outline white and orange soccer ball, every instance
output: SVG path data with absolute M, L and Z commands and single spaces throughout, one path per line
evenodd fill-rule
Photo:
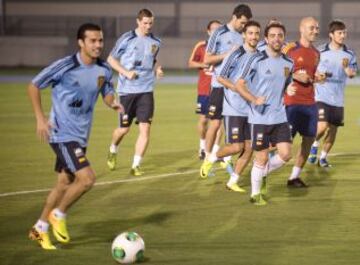
M 123 264 L 127 264 L 136 262 L 144 260 L 144 255 L 145 245 L 143 239 L 137 233 L 133 232 L 123 232 L 116 237 L 113 241 L 111 250 L 113 258 L 118 262 Z

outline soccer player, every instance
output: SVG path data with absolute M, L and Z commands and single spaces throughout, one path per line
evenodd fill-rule
M 38 136 L 43 141 L 48 141 L 56 155 L 55 170 L 58 174 L 57 183 L 48 196 L 40 217 L 29 233 L 30 239 L 37 241 L 43 249 L 51 250 L 56 248 L 51 242 L 48 235 L 49 223 L 51 224 L 54 236 L 60 243 L 68 243 L 70 238 L 66 225 L 66 214 L 69 208 L 85 193 L 91 189 L 95 182 L 95 174 L 86 156 L 86 148 L 91 126 L 94 108 L 99 94 L 101 94 L 106 105 L 118 111 L 122 111 L 122 106 L 114 101 L 114 91 L 111 83 L 112 71 L 109 65 L 98 58 L 103 50 L 103 33 L 99 26 L 92 24 L 84 24 L 78 29 L 77 38 L 80 49 L 78 53 L 56 61 L 39 73 L 28 86 L 28 92 L 36 118 Z M 52 106 L 49 121 L 45 115 L 42 108 L 40 91 L 44 89 L 50 85 L 52 86 Z
M 206 116 L 210 91 L 211 79 L 212 74 L 210 66 L 204 63 L 204 58 L 207 42 L 208 41 L 200 41 L 194 47 L 190 57 L 188 63 L 189 68 L 194 69 L 198 69 L 198 82 L 197 86 L 198 90 L 197 103 L 196 113 L 199 114 L 199 118 L 197 126 L 200 138 L 199 149 L 199 159 L 203 160 L 205 157 L 205 137 L 207 128 L 208 120 Z M 221 22 L 217 20 L 213 20 L 208 23 L 207 28 L 207 32 L 209 36 L 219 27 L 221 26 Z M 218 146 L 220 140 L 221 130 L 218 131 L 218 136 L 215 142 Z
M 268 44 L 267 48 L 262 52 L 250 58 L 235 86 L 241 96 L 251 103 L 247 121 L 251 124 L 251 133 L 252 147 L 255 152 L 255 158 L 251 173 L 251 202 L 256 205 L 267 205 L 265 198 L 266 192 L 266 177 L 270 172 L 283 166 L 291 157 L 291 149 L 292 141 L 290 127 L 288 123 L 284 104 L 283 103 L 283 95 L 286 87 L 290 84 L 293 65 L 292 60 L 282 53 L 281 48 L 284 42 L 285 34 L 285 28 L 282 24 L 276 23 L 272 23 L 265 28 L 265 39 Z M 269 159 L 269 151 L 270 143 L 277 146 L 278 153 Z
M 246 192 L 238 184 L 239 176 L 245 168 L 250 160 L 252 153 L 250 137 L 250 127 L 248 123 L 248 113 L 249 109 L 248 102 L 240 96 L 235 87 L 235 83 L 250 57 L 257 53 L 257 44 L 260 38 L 260 25 L 258 22 L 249 20 L 245 25 L 243 31 L 244 44 L 237 49 L 224 59 L 218 80 L 226 89 L 224 89 L 224 98 L 222 115 L 224 116 L 225 131 L 227 144 L 223 147 L 215 154 L 211 154 L 206 164 L 205 162 L 203 171 L 209 172 L 214 162 L 223 157 L 240 154 L 235 167 L 235 172 L 230 168 L 230 178 L 226 185 L 228 189 L 238 192 Z
M 205 163 L 207 158 L 208 158 L 213 147 L 217 132 L 221 126 L 222 114 L 222 109 L 224 93 L 224 87 L 217 81 L 217 77 L 219 74 L 221 64 L 224 58 L 230 53 L 244 43 L 240 34 L 247 21 L 252 18 L 252 13 L 250 7 L 240 3 L 233 11 L 232 19 L 227 24 L 220 27 L 211 35 L 207 45 L 204 61 L 205 64 L 212 65 L 214 66 L 214 74 L 211 83 L 211 88 L 212 88 L 209 99 L 208 116 L 210 120 L 208 129 L 206 133 L 206 142 L 205 140 L 206 147 L 205 149 L 206 155 Z M 200 177 L 206 178 L 208 172 L 203 172 L 200 168 Z
M 157 65 L 157 56 L 161 45 L 161 41 L 151 33 L 154 22 L 154 17 L 152 12 L 147 9 L 143 9 L 138 12 L 136 29 L 125 33 L 118 39 L 107 60 L 110 65 L 118 74 L 117 92 L 120 100 L 126 111 L 120 114 L 119 120 L 120 126 L 113 131 L 107 164 L 111 171 L 116 168 L 116 158 L 118 151 L 118 146 L 124 137 L 129 132 L 133 119 L 136 117 L 139 128 L 139 134 L 135 146 L 135 152 L 130 173 L 135 176 L 139 176 L 144 173 L 140 168 L 140 164 L 148 146 L 150 134 L 150 130 L 154 109 L 154 103 L 153 92 L 155 79 L 163 76 L 163 72 L 160 65 Z
M 308 187 L 299 176 L 305 164 L 309 154 L 311 145 L 316 135 L 317 115 L 317 108 L 314 96 L 314 82 L 317 78 L 315 75 L 320 56 L 318 50 L 312 45 L 319 33 L 319 26 L 317 20 L 312 17 L 306 17 L 301 20 L 299 28 L 300 30 L 300 37 L 299 41 L 290 43 L 283 50 L 294 62 L 293 85 L 294 89 L 293 94 L 285 94 L 285 102 L 287 115 L 292 131 L 292 138 L 298 133 L 303 137 L 292 170 L 287 182 L 287 187 L 302 188 Z
M 344 91 L 346 84 L 346 79 L 355 77 L 358 68 L 355 53 L 344 44 L 347 36 L 346 26 L 342 21 L 336 20 L 329 23 L 329 34 L 330 42 L 320 47 L 320 62 L 317 70 L 319 75 L 326 76 L 326 81 L 315 84 L 315 97 L 318 108 L 318 119 L 316 139 L 312 145 L 308 162 L 315 164 L 317 157 L 317 151 L 320 144 L 319 142 L 326 132 L 327 133 L 323 143 L 323 147 L 317 164 L 322 167 L 329 167 L 330 165 L 327 160 L 327 155 L 331 149 L 335 141 L 338 127 L 344 125 Z

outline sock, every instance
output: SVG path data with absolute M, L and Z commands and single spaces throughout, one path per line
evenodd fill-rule
M 111 144 L 109 150 L 111 153 L 117 153 L 118 151 L 118 146 L 114 145 L 116 144 Z
M 205 150 L 205 139 L 200 139 L 200 141 L 199 146 L 200 150 Z
M 54 210 L 54 214 L 57 218 L 61 219 L 66 218 L 66 213 L 64 213 L 57 208 L 55 209 Z
M 215 153 L 213 152 L 209 155 L 208 160 L 209 162 L 214 163 L 218 160 L 218 157 L 216 155 L 216 151 Z
M 228 186 L 230 186 L 238 182 L 239 178 L 239 175 L 234 172 L 233 172 L 230 177 L 229 181 L 227 183 Z
M 289 180 L 293 180 L 294 179 L 299 178 L 299 176 L 302 170 L 302 168 L 295 166 L 294 166 L 292 170 L 292 172 L 289 178 Z
M 138 167 L 140 164 L 142 157 L 138 155 L 134 155 L 133 161 L 132 168 Z
M 217 152 L 220 148 L 220 146 L 216 144 L 214 144 L 214 145 L 211 152 L 212 154 L 216 154 Z
M 324 151 L 321 151 L 320 159 L 326 159 L 328 153 Z
M 48 232 L 49 228 L 49 223 L 41 220 L 40 219 L 36 222 L 35 227 L 36 229 L 41 232 Z
M 268 163 L 268 167 L 267 174 L 268 174 L 273 171 L 279 168 L 285 164 L 285 161 L 280 158 L 279 154 L 276 154 L 276 155 L 270 158 Z
M 319 147 L 320 143 L 320 142 L 315 140 L 312 145 L 314 147 Z
M 224 162 L 230 162 L 232 158 L 231 156 L 227 156 L 223 158 Z
M 261 187 L 262 183 L 262 179 L 265 174 L 265 167 L 258 165 L 255 162 L 254 164 L 251 171 L 251 196 L 253 196 L 259 194 L 260 192 Z

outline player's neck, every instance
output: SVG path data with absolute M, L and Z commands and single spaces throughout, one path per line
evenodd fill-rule
M 339 50 L 343 48 L 343 44 L 339 44 L 333 41 L 329 44 L 330 49 L 335 50 Z
M 304 47 L 308 48 L 312 46 L 312 42 L 309 41 L 303 38 L 300 38 L 299 43 Z
M 94 64 L 97 59 L 95 58 L 93 58 L 89 56 L 85 53 L 82 51 L 80 51 L 79 54 L 79 59 L 80 59 L 82 64 L 87 65 L 89 65 Z
M 280 57 L 281 53 L 281 49 L 280 51 L 276 51 L 271 48 L 268 46 L 266 49 L 267 54 L 271 57 Z
M 140 29 L 141 28 L 137 28 L 136 27 L 135 32 L 138 36 L 145 37 L 143 36 L 148 36 L 150 33 L 147 34 Z
M 244 46 L 244 49 L 248 52 L 255 52 L 256 51 L 256 47 L 252 47 L 247 43 L 245 42 L 243 46 Z

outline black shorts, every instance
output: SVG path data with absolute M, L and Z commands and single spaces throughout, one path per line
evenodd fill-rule
M 212 88 L 209 98 L 209 103 L 207 115 L 208 118 L 211 119 L 221 120 L 222 118 L 223 101 L 224 97 L 224 88 L 222 87 L 215 87 L 217 88 Z
M 317 102 L 318 110 L 318 120 L 321 121 L 327 122 L 333 125 L 338 126 L 344 126 L 344 109 L 345 108 L 341 107 L 332 106 L 322 102 Z
M 230 144 L 235 143 L 240 143 L 251 139 L 250 130 L 250 126 L 248 122 L 248 118 L 247 117 L 239 116 L 224 116 L 225 138 L 225 142 Z
M 86 155 L 86 148 L 80 146 L 79 142 L 66 142 L 62 143 L 49 143 L 56 155 L 55 171 L 60 173 L 63 170 L 74 178 L 74 173 L 85 167 L 89 166 L 90 164 L 88 160 L 85 155 Z
M 119 96 L 119 102 L 123 105 L 124 109 L 124 113 L 119 115 L 119 119 L 120 127 L 129 127 L 132 123 L 133 120 L 136 116 L 137 122 L 144 123 L 151 123 L 153 117 L 154 109 L 154 101 L 153 92 L 149 92 L 145 93 L 139 93 L 124 95 Z
M 292 139 L 290 126 L 288 122 L 284 123 L 272 125 L 255 124 L 251 124 L 251 130 L 252 148 L 253 150 L 260 151 L 269 148 L 270 144 L 275 145 L 279 143 L 286 142 L 292 143 Z
M 292 136 L 293 138 L 298 132 L 302 136 L 315 137 L 317 132 L 318 113 L 318 109 L 316 104 L 311 105 L 292 105 L 286 106 L 286 112 L 288 121 L 291 126 Z
M 197 103 L 196 112 L 197 114 L 206 115 L 208 111 L 209 97 L 210 96 L 202 95 L 198 95 L 197 99 Z

